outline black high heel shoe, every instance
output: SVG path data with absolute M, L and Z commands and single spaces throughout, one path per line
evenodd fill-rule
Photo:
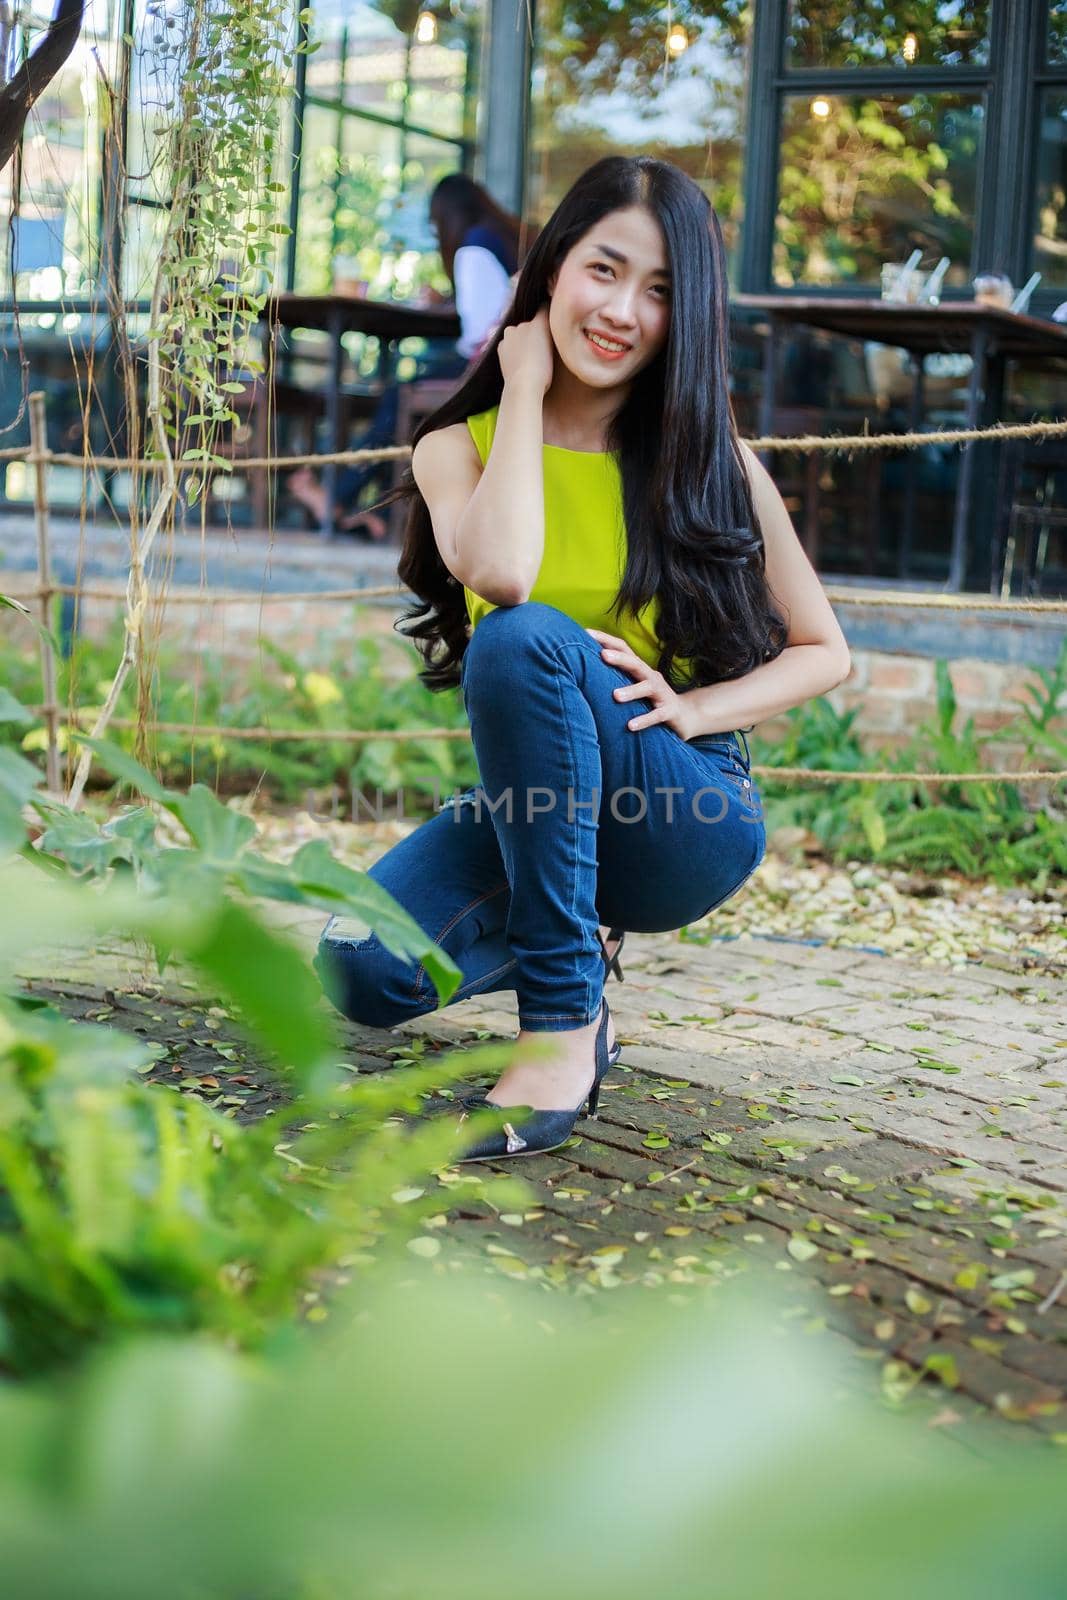
M 502 1130 L 494 1131 L 453 1159 L 455 1164 L 483 1160 L 494 1160 L 549 1151 L 561 1145 L 571 1136 L 576 1122 L 587 1106 L 584 1099 L 574 1110 L 534 1110 L 520 1122 L 505 1121 Z M 595 1076 L 588 1097 L 587 1116 L 596 1119 L 602 1080 L 617 1057 L 619 1047 L 609 1055 L 607 1048 L 608 1005 L 606 999 L 602 1001 L 601 1019 L 595 1038 Z M 461 1123 L 471 1111 L 485 1108 L 511 1110 L 486 1099 L 472 1096 L 464 1100 L 465 1110 Z
M 625 932 L 619 929 L 609 928 L 607 942 L 601 937 L 598 926 L 597 935 L 606 969 L 609 974 L 613 973 L 620 982 L 624 980 L 619 958 L 625 937 Z M 618 939 L 618 945 L 613 955 L 608 956 L 606 943 Z

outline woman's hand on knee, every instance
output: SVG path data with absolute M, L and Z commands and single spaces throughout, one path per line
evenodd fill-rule
M 617 687 L 613 692 L 615 700 L 621 702 L 642 698 L 653 701 L 653 709 L 631 719 L 627 725 L 630 731 L 639 732 L 648 727 L 663 724 L 671 728 L 686 740 L 690 735 L 684 697 L 672 689 L 660 672 L 649 665 L 622 639 L 597 629 L 587 628 L 587 632 L 601 644 L 601 659 L 635 677 L 636 681 L 630 685 Z

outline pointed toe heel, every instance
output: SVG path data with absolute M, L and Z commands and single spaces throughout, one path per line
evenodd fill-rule
M 585 1112 L 591 1118 L 597 1118 L 601 1083 L 621 1051 L 618 1045 L 609 1053 L 607 1048 L 608 1004 L 604 998 L 595 1041 L 595 1060 L 594 1081 L 588 1095 L 575 1109 L 535 1111 L 520 1122 L 506 1121 L 500 1130 L 494 1131 L 453 1159 L 453 1163 L 512 1158 L 520 1155 L 541 1153 L 557 1148 L 571 1136 L 578 1118 Z M 487 1099 L 472 1096 L 465 1099 L 464 1119 L 471 1111 L 479 1109 L 509 1109 Z

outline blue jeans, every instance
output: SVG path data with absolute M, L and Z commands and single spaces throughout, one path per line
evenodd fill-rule
M 766 848 L 762 804 L 750 777 L 748 753 L 731 733 L 686 739 L 662 724 L 632 732 L 626 722 L 653 707 L 650 699 L 615 700 L 612 691 L 634 679 L 601 658 L 599 643 L 577 622 L 551 605 L 531 601 L 492 610 L 477 623 L 462 660 L 461 681 L 481 783 L 455 796 L 368 869 L 460 967 L 464 979 L 447 1004 L 497 990 L 515 990 L 522 1029 L 559 1032 L 588 1025 L 599 1017 L 605 970 L 597 934 L 598 923 L 646 932 L 672 930 L 697 920 L 737 892 L 758 866 Z M 330 918 L 320 939 L 316 965 L 330 999 L 345 1016 L 371 1026 L 388 1027 L 439 1008 L 438 996 L 423 967 L 392 955 L 376 936 L 358 940 L 333 935 L 337 918 Z

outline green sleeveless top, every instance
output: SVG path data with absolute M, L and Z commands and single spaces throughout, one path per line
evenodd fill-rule
M 640 658 L 655 668 L 661 650 L 655 629 L 659 606 L 655 598 L 635 614 L 626 607 L 617 615 L 610 609 L 619 588 L 627 554 L 621 475 L 616 455 L 608 452 L 581 452 L 545 444 L 543 450 L 545 527 L 543 560 L 529 599 L 553 605 L 582 625 L 621 636 Z M 467 424 L 484 467 L 488 459 L 495 432 L 499 406 L 468 417 Z M 464 585 L 467 612 L 472 628 L 495 606 Z M 686 678 L 689 674 L 689 663 L 677 658 L 676 669 Z

